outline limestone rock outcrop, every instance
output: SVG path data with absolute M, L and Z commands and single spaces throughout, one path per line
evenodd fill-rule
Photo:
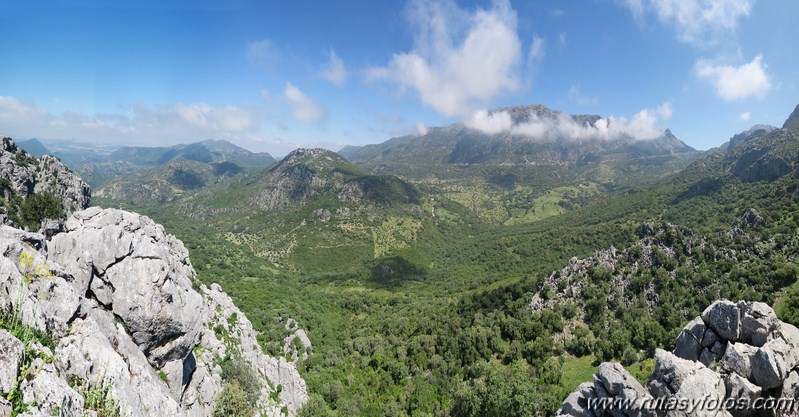
M 29 233 L 7 226 L 0 226 L 0 306 L 12 321 L 46 334 L 52 343 L 45 346 L 33 339 L 0 330 L 0 391 L 5 394 L 17 389 L 28 409 L 27 415 L 52 415 L 81 416 L 93 406 L 86 401 L 89 392 L 101 392 L 122 416 L 210 416 L 227 381 L 221 365 L 232 361 L 246 369 L 257 398 L 253 407 L 263 416 L 293 416 L 307 400 L 307 389 L 293 362 L 263 354 L 251 323 L 217 284 L 209 287 L 198 284 L 185 245 L 149 218 L 120 210 L 92 208 L 72 214 L 63 225 L 65 230 L 48 241 L 42 234 Z
M 91 194 L 91 189 L 83 180 L 73 173 L 55 157 L 47 155 L 36 158 L 21 149 L 9 138 L 0 136 L 2 143 L 0 147 L 0 177 L 8 183 L 0 185 L 0 196 L 8 200 L 14 195 L 23 200 L 34 194 L 49 193 L 61 199 L 63 213 L 69 213 L 87 208 L 90 204 Z M 62 219 L 45 219 L 41 226 L 41 230 L 50 233 L 59 231 Z M 9 213 L 3 213 L 1 224 L 8 224 L 10 219 Z
M 774 416 L 797 411 L 780 409 L 799 401 L 799 329 L 778 319 L 771 307 L 761 302 L 733 302 L 720 299 L 707 307 L 701 315 L 687 324 L 678 337 L 674 353 L 658 349 L 655 354 L 655 368 L 643 392 L 635 390 L 635 398 L 650 398 L 650 403 L 618 401 L 631 396 L 625 391 L 608 389 L 595 381 L 620 380 L 635 380 L 618 363 L 604 363 L 600 366 L 593 385 L 582 384 L 566 398 L 558 415 L 575 417 L 611 415 L 615 417 L 644 415 L 725 417 Z M 612 403 L 613 407 L 595 407 Z M 688 404 L 681 408 L 680 403 Z

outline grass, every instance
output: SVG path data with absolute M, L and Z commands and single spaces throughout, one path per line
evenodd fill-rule
M 581 383 L 592 381 L 592 376 L 596 373 L 597 369 L 595 364 L 596 358 L 592 355 L 580 357 L 571 357 L 573 356 L 564 357 L 560 385 L 566 392 L 570 392 L 576 389 Z

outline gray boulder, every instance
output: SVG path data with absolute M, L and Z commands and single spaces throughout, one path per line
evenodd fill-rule
M 703 349 L 703 338 L 706 331 L 706 327 L 703 319 L 698 317 L 686 325 L 678 336 L 674 353 L 677 356 L 681 358 L 694 361 L 698 360 Z
M 735 342 L 739 340 L 741 333 L 741 313 L 737 305 L 727 300 L 720 300 L 715 302 L 704 310 L 701 316 L 705 323 L 721 338 L 725 340 Z
M 717 408 L 708 407 L 686 410 L 684 415 L 713 417 L 719 412 L 726 393 L 725 385 L 719 374 L 706 367 L 700 363 L 683 359 L 661 349 L 657 349 L 655 355 L 656 366 L 652 376 L 647 385 L 650 394 L 656 398 L 665 398 L 674 397 L 680 400 L 685 399 L 689 401 L 699 401 L 706 397 L 716 399 Z
M 23 344 L 18 339 L 8 332 L 4 330 L 0 330 L 0 393 L 8 393 L 16 386 L 20 365 L 20 361 L 24 352 Z
M 734 405 L 727 410 L 734 416 L 739 417 L 751 415 L 752 411 L 750 407 L 756 399 L 762 397 L 762 388 L 752 383 L 743 377 L 735 373 L 726 376 L 724 380 L 726 389 L 726 396 L 728 403 Z
M 752 374 L 752 360 L 758 349 L 744 343 L 729 343 L 724 355 L 721 359 L 719 365 L 719 371 L 727 374 L 734 373 L 746 379 L 750 379 Z
M 746 343 L 755 346 L 760 347 L 766 344 L 770 337 L 778 321 L 776 314 L 771 307 L 764 303 L 756 302 L 747 304 L 743 314 L 741 340 Z
M 593 411 L 589 408 L 589 402 L 591 398 L 596 398 L 596 394 L 593 388 L 593 384 L 589 382 L 586 382 L 579 385 L 575 391 L 570 394 L 564 401 L 561 409 L 557 411 L 556 415 L 562 416 L 583 417 L 593 417 L 594 415 Z

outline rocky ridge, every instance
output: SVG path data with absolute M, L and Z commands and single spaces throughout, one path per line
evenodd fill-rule
M 0 136 L 2 143 L 0 147 L 0 177 L 8 183 L 0 185 L 0 195 L 12 205 L 11 201 L 15 196 L 23 200 L 35 194 L 49 193 L 61 199 L 63 213 L 67 214 L 77 210 L 85 209 L 89 206 L 91 197 L 91 189 L 84 181 L 73 173 L 55 157 L 47 155 L 36 158 L 21 149 L 9 138 Z M 48 219 L 42 226 L 43 230 L 56 231 L 63 225 L 60 219 Z M 8 217 L 13 217 L 7 210 L 14 210 L 14 207 L 7 207 L 5 212 L 0 215 L 0 224 L 14 224 Z
M 687 324 L 677 339 L 677 345 L 673 353 L 658 349 L 655 354 L 655 368 L 645 388 L 618 363 L 602 363 L 592 382 L 583 383 L 567 397 L 557 415 L 574 417 L 625 416 L 733 416 L 737 417 L 782 415 L 790 411 L 776 409 L 777 399 L 799 400 L 799 329 L 778 319 L 772 309 L 764 303 L 742 301 L 737 304 L 727 300 L 719 300 L 706 308 L 701 315 Z M 627 402 L 625 407 L 609 401 L 606 408 L 595 406 L 614 399 Z M 756 409 L 757 403 L 772 404 L 772 409 Z M 686 403 L 690 407 L 679 407 L 680 402 Z M 703 401 L 699 407 L 697 401 Z
M 529 305 L 532 310 L 538 312 L 546 308 L 554 308 L 562 303 L 580 301 L 584 289 L 595 281 L 606 281 L 614 291 L 610 292 L 608 302 L 631 307 L 640 295 L 651 309 L 660 302 L 658 285 L 653 279 L 643 283 L 634 281 L 645 272 L 660 270 L 665 276 L 665 280 L 675 280 L 679 265 L 694 271 L 701 260 L 695 256 L 697 251 L 703 251 L 701 262 L 737 261 L 746 253 L 717 243 L 738 240 L 752 241 L 752 246 L 763 250 L 751 236 L 751 232 L 766 226 L 766 221 L 756 209 L 750 208 L 731 224 L 729 230 L 712 237 L 694 233 L 691 229 L 666 222 L 642 224 L 638 230 L 639 240 L 626 249 L 609 248 L 597 251 L 591 256 L 581 259 L 575 257 L 570 259 L 568 265 L 552 273 L 542 284 L 548 291 L 539 291 L 534 294 Z M 608 276 L 597 277 L 600 273 Z
M 147 217 L 125 211 L 93 208 L 73 213 L 65 223 L 65 231 L 46 241 L 45 236 L 5 226 L 0 227 L 0 304 L 12 329 L 31 328 L 44 333 L 52 343 L 46 344 L 24 337 L 25 333 L 0 331 L 0 397 L 14 398 L 16 403 L 0 404 L 0 416 L 14 406 L 26 410 L 22 415 L 53 415 L 80 416 L 96 407 L 88 402 L 89 392 L 103 391 L 119 416 L 209 416 L 218 405 L 219 395 L 231 381 L 223 368 L 232 364 L 247 370 L 255 399 L 255 409 L 263 416 L 293 415 L 307 400 L 307 389 L 294 364 L 283 358 L 272 358 L 262 353 L 251 323 L 218 285 L 196 287 L 195 275 L 184 244 Z

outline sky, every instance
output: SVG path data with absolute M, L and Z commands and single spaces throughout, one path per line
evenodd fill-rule
M 486 112 L 499 107 L 537 103 L 572 114 L 599 114 L 609 121 L 602 132 L 572 132 L 607 137 L 621 132 L 648 138 L 666 128 L 697 150 L 715 147 L 757 123 L 780 126 L 798 103 L 799 57 L 795 27 L 799 24 L 799 2 L 792 0 L 525 0 L 267 1 L 233 0 L 154 1 L 100 0 L 20 1 L 0 0 L 0 134 L 15 138 L 68 139 L 120 145 L 161 146 L 222 138 L 254 151 L 266 151 L 280 157 L 296 147 L 322 147 L 337 150 L 346 145 L 378 143 L 396 136 L 424 133 L 428 127 L 461 122 L 490 133 L 509 130 L 534 136 L 545 126 L 513 126 L 504 114 Z

